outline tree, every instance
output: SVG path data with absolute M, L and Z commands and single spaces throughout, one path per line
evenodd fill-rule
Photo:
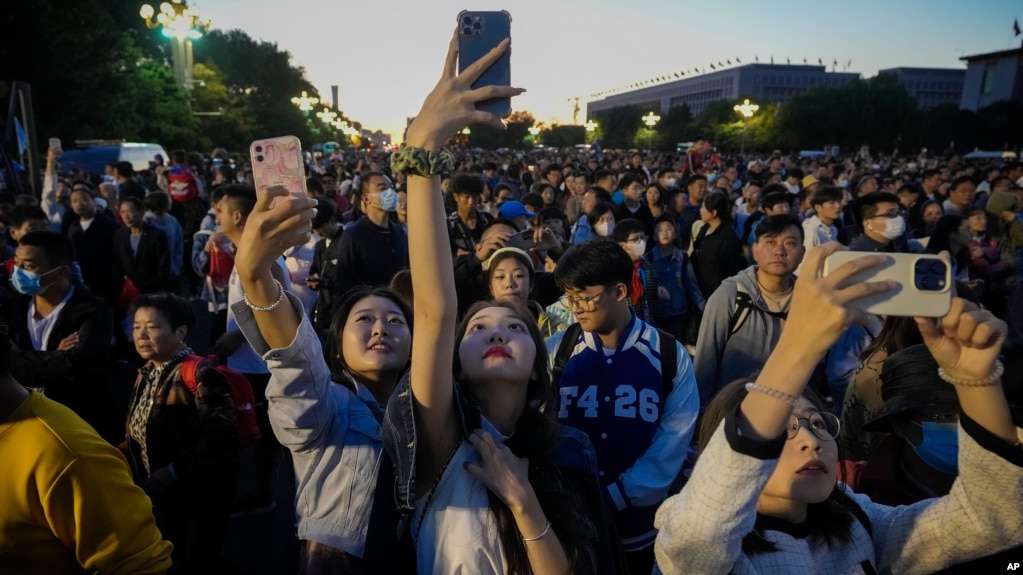
M 597 135 L 600 139 L 602 147 L 606 149 L 627 149 L 634 146 L 637 131 L 644 126 L 641 118 L 643 113 L 640 107 L 632 105 L 615 107 L 608 110 L 599 111 L 594 114 L 594 118 L 598 125 Z
M 584 126 L 568 125 L 563 126 L 557 125 L 541 132 L 541 137 L 544 145 L 551 146 L 557 148 L 569 148 L 579 144 L 585 144 L 585 130 Z

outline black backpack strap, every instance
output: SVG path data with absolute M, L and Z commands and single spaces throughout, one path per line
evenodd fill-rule
M 731 317 L 728 328 L 728 336 L 734 335 L 742 326 L 748 318 L 749 315 L 756 306 L 750 294 L 742 291 L 736 291 L 735 308 Z
M 672 335 L 658 328 L 662 382 L 662 401 L 666 401 L 668 395 L 672 392 L 674 384 L 674 379 L 677 374 L 677 365 L 678 357 L 676 340 Z
M 571 357 L 582 330 L 581 326 L 577 323 L 573 323 L 565 330 L 563 338 L 560 342 L 555 354 L 552 370 L 552 382 L 555 387 L 558 386 L 561 377 L 567 364 Z

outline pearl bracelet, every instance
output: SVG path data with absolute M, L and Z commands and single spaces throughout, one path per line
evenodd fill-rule
M 970 379 L 956 378 L 951 376 L 941 367 L 938 368 L 938 376 L 946 382 L 956 386 L 967 387 L 984 387 L 992 385 L 1000 380 L 1004 372 L 1004 364 L 1000 361 L 996 359 L 992 373 L 985 378 L 977 379 Z
M 760 385 L 753 382 L 749 382 L 744 385 L 747 392 L 758 392 L 775 398 L 783 401 L 793 407 L 795 407 L 799 398 L 776 389 L 769 387 Z
M 262 307 L 252 304 L 250 300 L 248 299 L 247 294 L 243 294 L 243 301 L 248 307 L 254 311 L 263 312 L 269 312 L 274 310 L 285 300 L 285 290 L 280 281 L 274 279 L 274 282 L 277 286 L 279 290 L 278 296 L 275 302 L 269 306 Z
M 525 542 L 536 541 L 541 539 L 546 536 L 549 532 L 552 526 L 550 521 L 548 519 L 545 529 L 539 535 L 535 537 L 529 538 L 522 537 L 521 540 Z

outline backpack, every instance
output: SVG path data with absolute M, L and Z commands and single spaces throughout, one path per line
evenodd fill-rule
M 675 377 L 677 373 L 677 350 L 675 338 L 663 330 L 657 329 L 659 340 L 662 382 L 662 397 L 666 399 L 673 389 Z M 565 334 L 556 351 L 552 371 L 552 383 L 557 386 L 582 331 L 581 326 L 577 323 L 573 323 L 565 330 Z
M 235 410 L 238 432 L 239 446 L 243 448 L 257 442 L 262 435 L 258 425 L 254 408 L 254 395 L 251 385 L 243 374 L 226 366 L 215 366 L 215 356 L 210 356 L 208 360 L 228 381 Z M 184 385 L 194 396 L 197 386 L 197 372 L 199 368 L 207 359 L 195 354 L 190 354 L 183 359 L 181 366 L 181 374 Z
M 181 165 L 169 167 L 167 174 L 168 188 L 172 199 L 177 202 L 186 202 L 196 198 L 199 194 L 198 183 L 195 176 L 187 166 Z
M 762 311 L 770 316 L 782 319 L 787 319 L 787 312 L 774 312 L 767 310 L 762 310 L 756 306 L 751 295 L 745 292 L 737 291 L 736 296 L 733 313 L 730 319 L 727 336 L 729 338 L 740 330 L 752 311 Z

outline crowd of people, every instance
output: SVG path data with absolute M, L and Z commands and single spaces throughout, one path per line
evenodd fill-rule
M 8 235 L 0 332 L 0 449 L 11 469 L 0 483 L 0 572 L 220 573 L 229 520 L 290 505 L 295 511 L 301 573 L 945 573 L 1002 571 L 1023 553 L 1023 420 L 1019 365 L 1008 360 L 1023 344 L 1023 163 L 981 166 L 953 157 L 721 157 L 702 139 L 683 154 L 629 151 L 448 151 L 448 136 L 468 124 L 503 125 L 474 103 L 522 93 L 514 88 L 469 89 L 472 83 L 508 46 L 504 44 L 458 75 L 453 44 L 440 78 L 395 154 L 343 152 L 310 158 L 307 199 L 254 183 L 248 162 L 222 153 L 200 162 L 177 150 L 143 175 L 116 164 L 103 177 L 61 173 L 56 151 L 49 154 L 42 197 L 0 198 L 0 219 Z M 942 318 L 879 317 L 857 310 L 857 300 L 895 288 L 888 282 L 850 284 L 846 280 L 897 252 L 947 256 L 956 285 L 951 310 Z M 139 367 L 127 404 L 120 405 L 106 378 L 111 363 Z M 278 502 L 271 488 L 271 468 L 282 463 L 294 467 L 295 499 Z M 867 254 L 823 276 L 824 260 L 844 246 Z M 209 333 L 195 335 L 197 302 L 209 316 Z M 209 359 L 194 353 L 188 341 L 212 349 Z M 252 492 L 238 492 L 239 476 L 248 477 Z

